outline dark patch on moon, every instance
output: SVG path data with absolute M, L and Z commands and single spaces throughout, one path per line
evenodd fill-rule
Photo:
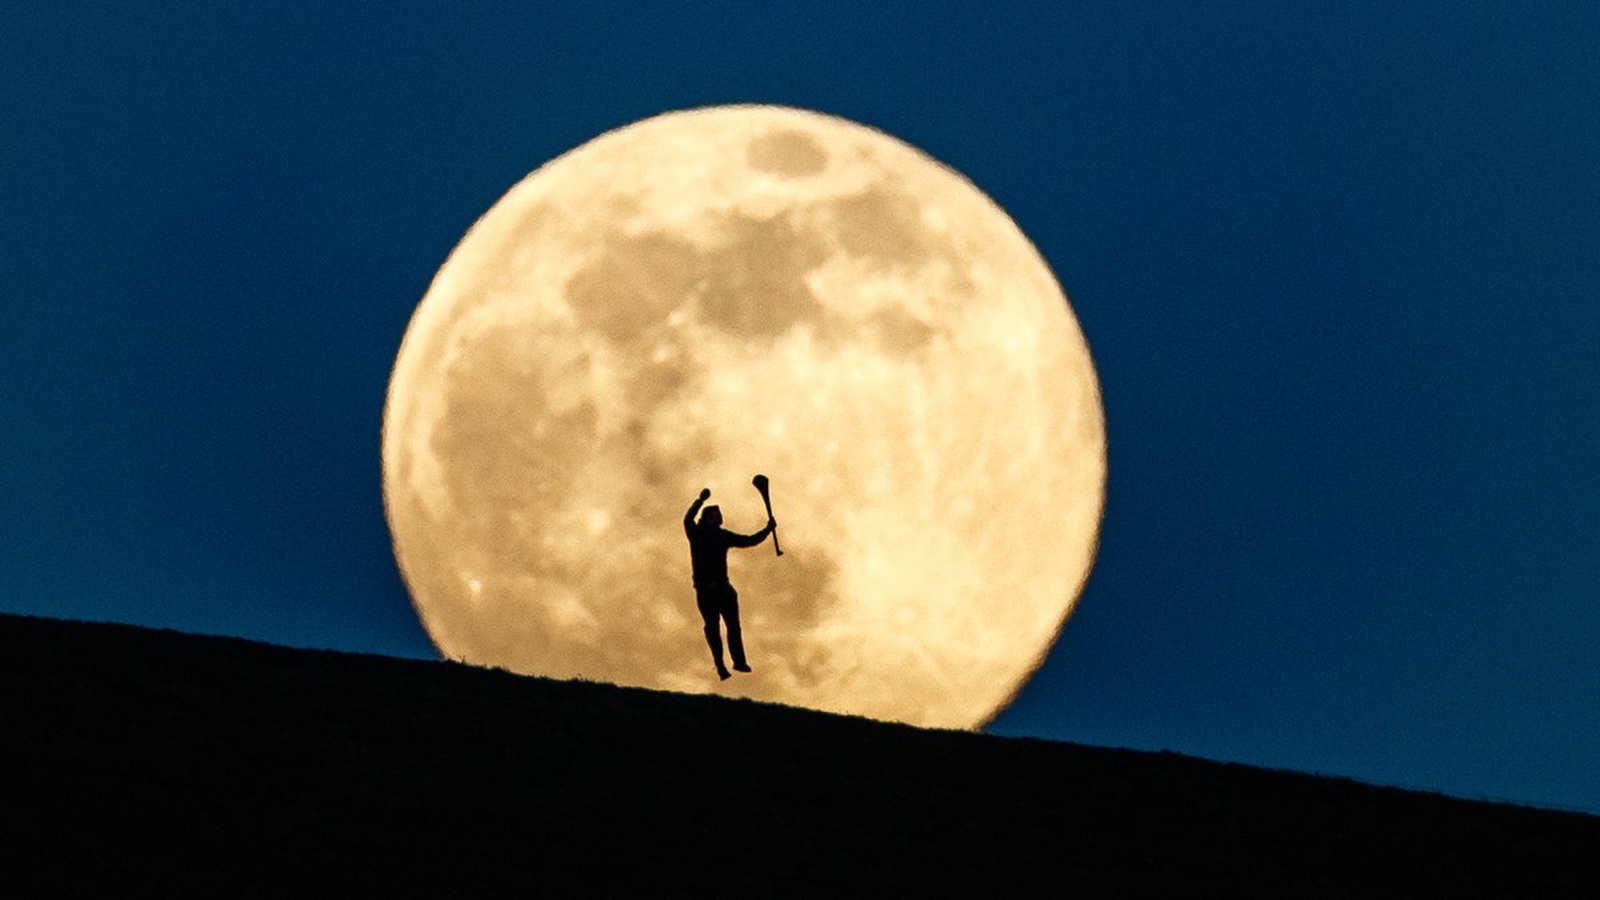
M 936 328 L 928 324 L 901 307 L 884 307 L 875 311 L 869 320 L 868 326 L 880 348 L 886 352 L 902 356 L 910 356 L 924 349 L 938 332 Z
M 726 220 L 730 239 L 706 259 L 703 270 L 705 278 L 699 300 L 706 322 L 742 338 L 772 340 L 791 330 L 797 323 L 817 320 L 824 310 L 806 282 L 806 275 L 828 258 L 828 249 L 812 236 L 794 226 L 788 217 L 780 216 L 764 219 L 733 215 Z
M 531 334 L 508 326 L 481 333 L 464 344 L 456 362 L 444 376 L 449 385 L 442 393 L 448 404 L 430 438 L 436 457 L 453 461 L 444 476 L 453 504 L 472 513 L 453 520 L 474 533 L 473 545 L 493 545 L 517 530 L 514 524 L 477 514 L 516 506 L 505 498 L 529 496 L 536 505 L 555 505 L 565 498 L 568 488 L 550 474 L 575 470 L 596 439 L 599 413 L 591 398 L 564 409 L 553 409 L 548 400 L 549 385 L 587 377 L 586 358 L 553 359 L 536 353 Z
M 705 366 L 681 354 L 659 362 L 651 361 L 639 362 L 626 358 L 619 361 L 625 366 L 624 374 L 630 409 L 647 415 L 659 405 L 679 396 L 683 389 L 702 374 Z M 671 343 L 680 344 L 683 340 L 675 336 Z
M 819 143 L 808 134 L 795 130 L 781 130 L 762 135 L 751 140 L 746 148 L 746 160 L 751 168 L 784 177 L 802 177 L 817 174 L 826 167 L 828 156 Z
M 891 186 L 880 186 L 825 205 L 823 224 L 797 224 L 792 212 L 763 218 L 735 213 L 722 217 L 717 233 L 724 239 L 712 250 L 704 250 L 668 232 L 607 235 L 598 254 L 568 280 L 564 291 L 582 326 L 597 332 L 636 358 L 645 358 L 663 341 L 673 345 L 681 338 L 678 330 L 665 325 L 668 315 L 692 302 L 699 321 L 742 340 L 774 341 L 801 323 L 812 323 L 824 339 L 845 337 L 834 333 L 845 325 L 816 297 L 806 279 L 838 249 L 890 269 L 917 269 L 942 256 L 950 262 L 956 288 L 971 287 L 955 247 L 924 223 L 917 198 Z M 885 352 L 913 354 L 927 345 L 939 329 L 903 310 L 889 309 L 877 313 L 865 324 Z M 676 393 L 695 372 L 639 372 L 636 401 L 649 408 Z M 673 347 L 677 359 L 693 359 L 695 348 Z
M 599 333 L 618 350 L 609 361 L 622 369 L 619 380 L 627 394 L 627 407 L 633 417 L 616 439 L 628 443 L 623 456 L 641 461 L 643 480 L 652 485 L 667 481 L 671 470 L 685 460 L 661 458 L 649 442 L 649 421 L 658 408 L 675 400 L 705 372 L 683 330 L 666 321 L 673 312 L 689 306 L 704 287 L 711 261 L 692 244 L 661 231 L 635 235 L 609 234 L 596 257 L 574 274 L 565 285 L 565 295 L 583 329 Z
M 687 243 L 661 231 L 637 235 L 610 235 L 598 257 L 574 274 L 565 285 L 565 296 L 584 325 L 597 331 L 615 343 L 626 344 L 660 323 L 693 292 L 703 263 L 700 252 Z
M 854 255 L 869 258 L 894 266 L 920 265 L 932 255 L 934 239 L 921 219 L 920 205 L 915 197 L 891 188 L 877 187 L 841 199 L 831 204 L 835 234 L 843 249 Z
M 971 299 L 976 293 L 977 288 L 967 264 L 963 262 L 958 255 L 952 255 L 951 262 L 952 267 L 944 279 L 947 293 L 943 298 L 947 304 L 954 298 Z
M 725 242 L 707 253 L 665 232 L 609 236 L 599 255 L 568 279 L 564 293 L 582 324 L 620 345 L 636 345 L 659 330 L 668 315 L 691 299 L 698 303 L 704 322 L 740 337 L 774 339 L 800 322 L 817 318 L 823 310 L 806 283 L 806 275 L 827 258 L 828 248 L 781 216 L 766 219 L 735 215 L 724 219 Z
M 815 644 L 809 637 L 810 631 L 832 618 L 834 608 L 839 604 L 837 581 L 839 567 L 823 549 L 802 547 L 787 549 L 781 561 L 743 563 L 734 583 L 740 594 L 741 617 L 750 633 L 749 644 L 771 659 L 779 660 L 793 672 L 802 684 L 814 684 L 826 677 L 829 661 L 825 653 L 815 653 Z M 765 543 L 749 553 L 771 552 Z

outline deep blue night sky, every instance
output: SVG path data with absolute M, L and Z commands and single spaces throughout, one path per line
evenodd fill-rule
M 133 10 L 36 4 L 0 14 L 0 490 L 0 610 L 237 635 L 289 645 L 432 657 L 392 562 L 381 502 L 377 444 L 388 371 L 411 312 L 440 264 L 471 222 L 525 172 L 598 133 L 660 111 L 721 102 L 777 102 L 817 109 L 881 127 L 962 171 L 1008 210 L 1051 263 L 1073 303 L 1101 371 L 1110 443 L 1109 500 L 1098 567 L 1050 659 L 992 732 L 1186 753 L 1491 798 L 1600 810 L 1600 100 L 1600 4 L 1223 4 L 1121 3 L 1002 13 L 924 5 L 563 4 L 516 12 L 462 4 L 152 4 Z

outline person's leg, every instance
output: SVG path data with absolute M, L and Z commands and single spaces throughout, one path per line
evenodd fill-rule
M 717 605 L 713 596 L 707 596 L 711 593 L 697 588 L 697 602 L 704 626 L 704 634 L 714 662 L 719 678 L 726 680 L 730 675 L 723 660 L 723 650 Z
M 730 585 L 725 592 L 722 612 L 722 617 L 727 624 L 729 652 L 732 658 L 734 670 L 742 672 L 752 671 L 746 661 L 742 639 L 736 591 Z

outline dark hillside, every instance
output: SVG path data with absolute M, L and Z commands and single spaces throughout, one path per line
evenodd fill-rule
M 457 665 L 311 651 L 144 629 L 0 616 L 0 712 L 4 720 L 0 812 L 0 874 L 8 897 L 28 878 L 52 893 L 129 895 L 140 886 L 166 894 L 487 893 L 696 894 L 741 898 L 806 893 L 914 893 L 1011 886 L 1066 894 L 1595 896 L 1600 884 L 1600 818 L 1478 802 L 1181 757 L 912 728 L 759 704 L 521 677 Z

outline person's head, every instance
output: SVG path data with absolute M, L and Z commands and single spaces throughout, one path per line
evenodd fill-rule
M 708 505 L 703 508 L 699 522 L 701 526 L 709 528 L 720 527 L 723 521 L 720 509 L 717 505 Z

